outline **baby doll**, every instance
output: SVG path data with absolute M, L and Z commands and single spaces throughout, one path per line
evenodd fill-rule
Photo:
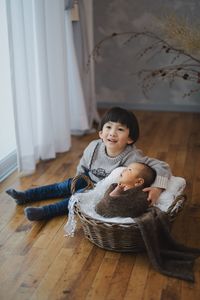
M 95 208 L 96 212 L 100 215 L 107 217 L 130 217 L 134 218 L 139 216 L 145 212 L 148 208 L 150 203 L 147 199 L 148 197 L 148 193 L 143 191 L 144 187 L 149 187 L 154 181 L 156 176 L 156 172 L 150 167 L 142 163 L 131 163 L 127 168 L 123 170 L 120 176 L 119 183 L 112 183 L 105 193 L 103 198 L 98 202 Z

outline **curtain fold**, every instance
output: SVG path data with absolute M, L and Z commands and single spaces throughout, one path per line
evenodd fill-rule
M 94 66 L 86 67 L 89 54 L 93 47 L 92 0 L 80 1 L 80 21 L 78 27 L 78 35 L 75 34 L 71 19 L 70 10 L 65 11 L 66 0 L 6 0 L 9 32 L 10 56 L 12 76 L 12 86 L 17 146 L 19 172 L 24 175 L 34 172 L 38 160 L 56 158 L 56 153 L 68 151 L 71 146 L 71 133 L 84 134 L 91 130 L 93 121 L 98 121 L 94 89 Z M 81 55 L 77 58 L 74 42 L 80 50 Z
M 88 60 L 91 53 L 94 47 L 93 28 L 93 0 L 82 0 L 77 2 L 79 20 L 72 22 L 75 52 L 76 54 L 79 71 L 81 83 L 82 83 L 82 91 L 84 98 L 84 102 L 86 110 L 89 127 L 91 129 L 94 121 L 99 122 L 99 116 L 97 112 L 96 104 L 95 85 L 95 80 L 94 63 L 92 59 L 88 65 Z
M 64 5 L 63 1 L 45 0 L 16 0 L 7 2 L 8 17 L 10 28 L 10 38 L 11 60 L 13 79 L 13 98 L 17 141 L 18 161 L 19 170 L 25 174 L 32 173 L 35 169 L 36 162 L 40 159 L 47 159 L 54 158 L 57 152 L 63 152 L 69 150 L 71 145 L 68 94 L 68 89 L 65 32 Z
M 88 113 L 88 117 L 90 126 L 91 128 L 93 121 L 99 122 L 100 119 L 97 111 L 96 104 L 95 81 L 95 70 L 93 58 L 88 65 L 88 59 L 92 52 L 94 47 L 93 16 L 93 0 L 83 0 L 79 2 L 80 27 L 82 38 L 83 51 L 82 49 L 82 78 L 86 105 Z
M 67 53 L 68 70 L 67 68 L 68 75 L 69 87 L 68 92 L 69 96 L 70 118 L 70 124 L 71 132 L 76 135 L 77 134 L 82 134 L 86 131 L 90 129 L 90 125 L 89 125 L 84 96 L 82 83 L 79 70 L 78 68 L 78 64 L 75 52 L 73 33 L 72 23 L 71 18 L 71 10 L 66 10 L 65 14 L 66 26 L 66 36 L 67 50 L 66 55 Z M 78 105 L 76 104 L 78 100 Z

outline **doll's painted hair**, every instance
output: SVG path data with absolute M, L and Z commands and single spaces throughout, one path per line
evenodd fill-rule
M 127 110 L 120 107 L 113 107 L 106 112 L 102 118 L 101 121 L 99 125 L 99 130 L 102 130 L 105 123 L 110 122 L 116 122 L 121 123 L 121 124 L 126 126 L 129 130 L 129 136 L 133 141 L 134 144 L 138 139 L 139 137 L 139 126 L 138 121 L 136 117 L 133 112 Z

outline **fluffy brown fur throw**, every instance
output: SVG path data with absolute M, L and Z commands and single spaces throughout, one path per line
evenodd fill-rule
M 136 188 L 132 188 L 128 190 L 121 192 L 119 195 L 115 196 L 110 196 L 109 194 L 114 190 L 117 185 L 118 184 L 112 184 L 105 193 L 103 199 L 96 205 L 95 209 L 97 213 L 105 217 L 130 217 L 134 218 L 139 216 L 145 212 L 149 206 L 149 202 L 147 200 L 147 196 L 148 194 L 142 191 L 141 187 Z
M 175 241 L 170 232 L 170 226 L 168 214 L 153 206 L 149 207 L 149 203 L 147 200 L 147 193 L 142 192 L 141 187 L 129 189 L 129 190 L 121 192 L 118 196 L 111 196 L 109 195 L 115 188 L 117 184 L 112 184 L 106 192 L 103 198 L 96 206 L 96 212 L 105 217 L 131 217 L 135 219 L 140 231 L 145 245 L 148 256 L 154 268 L 163 274 L 185 280 L 194 282 L 194 278 L 193 267 L 195 259 L 200 255 L 200 249 L 197 249 L 185 246 Z
M 139 217 L 135 219 L 138 225 L 143 239 L 146 247 L 147 253 L 151 262 L 155 269 L 164 274 L 170 276 L 189 281 L 194 281 L 193 267 L 194 261 L 200 254 L 200 249 L 191 248 L 183 245 L 174 240 L 170 233 L 170 228 L 167 214 L 163 212 L 158 208 L 154 207 L 150 207 L 146 213 Z

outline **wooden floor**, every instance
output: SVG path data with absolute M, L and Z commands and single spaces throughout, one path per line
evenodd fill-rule
M 145 254 L 123 254 L 106 251 L 95 246 L 86 239 L 79 224 L 74 238 L 64 237 L 63 227 L 67 220 L 65 216 L 56 218 L 48 222 L 29 222 L 25 217 L 23 211 L 24 207 L 16 206 L 15 202 L 4 192 L 8 188 L 24 189 L 40 185 L 52 183 L 73 175 L 82 152 L 85 146 L 98 135 L 94 133 L 87 136 L 73 138 L 73 144 L 70 152 L 58 155 L 56 159 L 38 164 L 37 170 L 32 176 L 21 178 L 15 173 L 0 185 L 0 300 L 47 299 L 84 299 L 101 300 L 105 299 L 114 300 L 128 299 L 135 300 L 200 300 L 200 259 L 196 259 L 195 270 L 196 281 L 194 284 L 161 275 L 152 268 Z M 200 115 L 195 113 L 145 112 L 136 112 L 141 128 L 141 136 L 137 146 L 142 149 L 148 155 L 164 160 L 170 164 L 174 175 L 185 177 L 187 181 L 186 191 L 188 200 L 183 212 L 176 218 L 172 231 L 174 236 L 181 242 L 191 246 L 200 247 Z M 39 205 L 46 203 L 42 201 Z

